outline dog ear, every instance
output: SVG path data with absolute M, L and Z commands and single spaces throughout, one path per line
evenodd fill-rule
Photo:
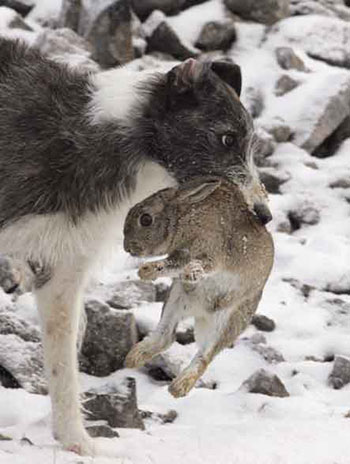
M 211 70 L 215 73 L 226 83 L 235 90 L 235 91 L 239 97 L 241 93 L 242 83 L 241 67 L 236 64 L 228 61 L 215 61 L 211 63 Z
M 212 194 L 221 184 L 220 180 L 209 180 L 202 183 L 192 188 L 184 188 L 179 194 L 177 198 L 177 202 L 188 202 L 192 204 L 197 203 L 203 200 Z
M 167 83 L 171 90 L 178 94 L 184 94 L 189 91 L 192 90 L 195 84 L 199 79 L 202 73 L 205 65 L 192 58 L 190 58 L 185 61 L 179 65 L 174 67 L 167 74 Z

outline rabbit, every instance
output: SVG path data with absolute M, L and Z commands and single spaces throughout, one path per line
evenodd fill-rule
M 274 256 L 273 238 L 256 215 L 250 211 L 238 186 L 221 178 L 207 177 L 193 180 L 177 188 L 169 188 L 160 191 L 134 206 L 128 213 L 124 227 L 124 249 L 132 255 L 140 257 L 153 257 L 167 254 L 167 258 L 145 263 L 139 269 L 140 279 L 151 280 L 166 276 L 174 278 L 170 293 L 164 305 L 160 321 L 155 331 L 134 346 L 126 357 L 125 364 L 128 368 L 140 367 L 173 344 L 178 323 L 183 319 L 191 316 L 195 318 L 195 338 L 199 349 L 192 361 L 170 384 L 169 391 L 175 398 L 185 396 L 194 386 L 214 357 L 226 347 L 231 346 L 250 321 L 258 306 L 264 287 L 272 268 Z

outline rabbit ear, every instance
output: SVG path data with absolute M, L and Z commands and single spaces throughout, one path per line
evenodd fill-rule
M 203 64 L 192 58 L 190 58 L 180 64 L 176 66 L 169 71 L 167 75 L 168 81 L 169 86 L 172 91 L 178 94 L 183 94 L 193 89 L 194 85 L 198 80 L 203 72 L 204 68 L 208 67 Z
M 182 191 L 181 190 L 177 199 L 178 202 L 187 201 L 185 202 L 195 203 L 199 202 L 203 200 L 213 193 L 221 184 L 220 180 L 214 180 L 206 181 L 192 188 L 188 188 Z

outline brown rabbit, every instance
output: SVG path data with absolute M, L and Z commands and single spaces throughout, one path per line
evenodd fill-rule
M 168 258 L 146 263 L 139 268 L 140 279 L 152 280 L 162 276 L 174 277 L 172 288 L 163 309 L 161 319 L 156 329 L 129 352 L 125 363 L 126 367 L 140 367 L 157 354 L 169 347 L 174 340 L 176 328 L 180 320 L 191 316 L 195 317 L 195 336 L 199 349 L 189 366 L 182 371 L 169 387 L 170 393 L 176 397 L 184 396 L 191 390 L 214 357 L 224 348 L 232 344 L 249 323 L 260 301 L 263 289 L 271 271 L 274 254 L 273 242 L 270 234 L 248 207 L 238 187 L 220 178 L 208 177 L 194 180 L 178 188 L 169 188 L 154 194 L 132 208 L 127 217 L 124 228 L 125 239 L 124 244 L 125 250 L 136 256 L 157 256 L 167 254 Z

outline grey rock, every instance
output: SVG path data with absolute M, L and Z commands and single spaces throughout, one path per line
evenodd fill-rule
M 83 405 L 86 412 L 88 421 L 98 421 L 102 420 L 107 422 L 110 427 L 129 428 L 136 428 L 144 430 L 144 424 L 137 406 L 136 383 L 134 378 L 127 378 L 118 389 L 112 388 L 103 393 L 93 391 L 85 393 L 85 398 Z
M 199 54 L 192 50 L 191 50 L 183 43 L 174 30 L 167 21 L 165 16 L 159 11 L 155 11 L 148 19 L 144 25 L 144 30 L 147 43 L 147 53 L 158 52 L 166 53 L 179 60 L 185 60 L 188 58 L 194 58 Z
M 290 14 L 294 16 L 307 15 L 315 14 L 333 17 L 335 16 L 335 13 L 324 5 L 318 0 L 304 0 L 290 5 Z
M 110 289 L 109 294 L 108 304 L 115 308 L 117 305 L 124 306 L 119 309 L 132 308 L 144 303 L 152 303 L 157 301 L 157 292 L 156 285 L 152 282 L 145 282 L 138 280 L 132 280 L 115 283 Z
M 299 86 L 299 82 L 287 75 L 282 75 L 278 80 L 275 87 L 275 95 L 278 96 L 282 96 L 289 92 L 295 88 Z
M 183 4 L 182 9 L 186 9 L 206 2 L 208 0 L 185 0 Z
M 169 285 L 162 282 L 158 282 L 160 283 L 155 284 L 156 293 L 156 297 L 155 301 L 158 302 L 165 302 L 168 296 L 170 291 L 170 287 Z
M 36 327 L 31 325 L 26 321 L 16 314 L 10 309 L 0 308 L 0 335 L 7 335 L 11 334 L 16 335 L 25 341 L 34 342 L 39 342 L 41 339 L 40 331 Z
M 195 47 L 196 47 L 203 51 L 207 51 L 220 50 L 227 51 L 232 45 L 235 41 L 237 37 L 236 29 L 234 23 L 231 21 L 220 22 L 216 21 L 212 21 L 205 24 L 201 30 L 198 38 L 195 43 Z
M 319 223 L 320 219 L 320 213 L 316 206 L 309 204 L 300 205 L 298 209 L 292 210 L 288 213 L 288 218 L 290 222 L 292 227 L 292 231 L 299 230 L 302 226 L 307 225 L 315 225 Z
M 178 414 L 174 409 L 170 410 L 166 413 L 162 414 L 163 413 L 157 413 L 150 411 L 146 411 L 144 410 L 140 411 L 141 416 L 143 420 L 147 420 L 150 419 L 155 422 L 161 423 L 162 424 L 166 424 L 173 423 L 176 419 L 178 416 Z
M 292 136 L 293 136 L 293 132 L 291 128 L 285 120 L 282 117 L 278 116 L 273 118 L 268 122 L 263 124 L 262 128 L 272 135 L 277 143 L 283 143 L 291 140 Z
M 85 307 L 87 318 L 87 325 L 79 359 L 82 371 L 97 376 L 105 376 L 119 369 L 123 368 L 124 361 L 127 354 L 138 339 L 135 318 L 130 312 L 114 310 L 107 305 L 95 300 L 91 300 L 86 303 Z
M 246 19 L 259 22 L 270 25 L 288 16 L 289 12 L 289 0 L 224 0 L 226 7 L 232 12 Z
M 174 344 L 165 352 L 161 353 L 153 358 L 150 362 L 146 364 L 146 368 L 149 374 L 153 379 L 161 381 L 165 381 L 172 380 L 179 374 L 182 369 L 184 364 L 184 360 L 179 355 L 176 344 Z
M 258 118 L 261 114 L 264 108 L 264 98 L 262 93 L 260 90 L 253 87 L 249 87 L 244 90 L 244 93 L 242 99 L 246 108 L 253 118 Z
M 276 58 L 278 63 L 283 69 L 287 70 L 294 69 L 300 71 L 306 72 L 307 70 L 304 63 L 302 59 L 295 54 L 294 50 L 290 47 L 276 47 L 275 52 Z
M 252 347 L 253 351 L 257 352 L 260 356 L 262 356 L 264 360 L 270 364 L 276 364 L 282 362 L 286 361 L 285 360 L 283 356 L 279 351 L 272 347 L 261 344 L 253 344 Z
M 0 0 L 0 6 L 2 6 L 10 8 L 15 11 L 20 15 L 22 16 L 26 16 L 32 9 L 34 5 L 34 1 L 10 0 Z
M 280 187 L 289 180 L 290 176 L 286 174 L 281 172 L 274 168 L 263 167 L 259 169 L 259 176 L 267 191 L 268 192 L 273 194 L 277 194 L 281 193 Z
M 167 15 L 178 14 L 185 5 L 186 0 L 131 0 L 131 6 L 133 10 L 142 21 L 146 19 L 153 11 L 157 10 L 161 11 Z
M 69 28 L 76 32 L 80 31 L 79 30 L 80 19 L 82 12 L 82 0 L 63 0 L 59 20 L 59 26 L 62 28 Z
M 194 329 L 193 327 L 188 327 L 184 330 L 178 330 L 176 333 L 176 341 L 182 345 L 185 345 L 190 344 L 195 342 Z
M 331 188 L 335 188 L 350 189 L 350 179 L 348 178 L 341 178 L 331 183 L 330 186 Z
M 335 130 L 331 135 L 325 139 L 323 143 L 313 152 L 313 156 L 320 158 L 326 158 L 334 155 L 340 147 L 343 142 L 350 137 L 350 115 L 343 120 L 343 121 Z
M 42 348 L 40 343 L 25 341 L 16 335 L 10 334 L 8 335 L 0 335 L 0 365 L 14 377 L 21 387 L 32 393 L 47 394 L 47 384 L 45 378 L 43 361 Z
M 19 383 L 10 372 L 0 365 L 0 385 L 4 387 L 5 388 L 15 388 L 13 389 L 21 388 L 21 386 Z
M 275 322 L 271 319 L 264 315 L 259 314 L 255 314 L 252 319 L 251 323 L 259 330 L 263 331 L 268 332 L 274 331 L 276 326 Z
M 108 425 L 106 424 L 101 424 L 97 425 L 87 426 L 86 429 L 91 437 L 98 437 L 115 438 L 119 437 L 119 434 Z
M 246 340 L 248 340 L 250 344 L 255 344 L 253 345 L 260 344 L 266 344 L 267 342 L 266 337 L 264 334 L 257 332 L 259 333 L 255 333 Z
M 20 284 L 22 279 L 20 270 L 14 265 L 13 261 L 8 256 L 0 254 L 0 287 L 7 293 L 12 293 L 19 289 Z
M 101 1 L 102 9 L 94 8 L 82 15 L 79 25 L 79 33 L 85 37 L 90 43 L 92 47 L 92 58 L 100 64 L 102 68 L 107 68 L 126 63 L 130 61 L 134 58 L 132 39 L 132 19 L 130 6 L 128 0 L 111 0 L 107 3 Z M 93 16 L 91 10 L 95 13 Z
M 273 153 L 277 145 L 275 141 L 273 136 L 263 129 L 261 128 L 257 128 L 254 134 L 253 151 L 254 149 L 254 158 L 255 162 L 258 167 L 265 167 L 269 165 L 268 159 Z
M 331 386 L 335 389 L 339 389 L 350 383 L 350 359 L 342 356 L 336 356 L 334 360 L 333 368 L 329 376 L 328 381 Z
M 286 397 L 290 396 L 284 385 L 280 379 L 275 375 L 263 369 L 257 371 L 242 384 L 241 388 L 251 393 L 258 393 L 273 397 Z

